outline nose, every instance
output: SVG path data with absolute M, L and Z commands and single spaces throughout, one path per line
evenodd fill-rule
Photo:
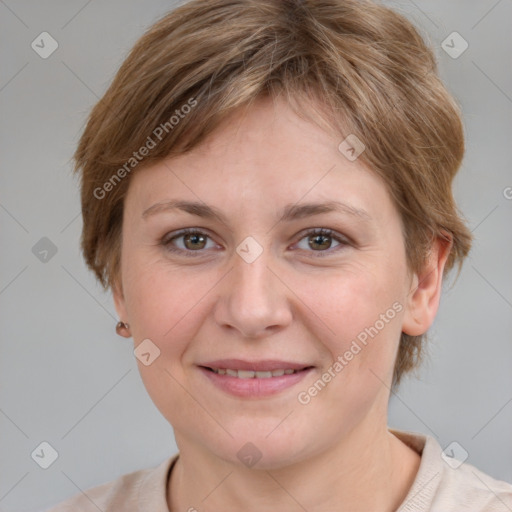
M 288 298 L 289 290 L 279 277 L 278 266 L 272 264 L 267 255 L 269 251 L 265 250 L 255 261 L 249 263 L 235 253 L 233 259 L 233 268 L 223 280 L 219 299 L 216 304 L 215 315 L 216 322 L 224 329 L 236 330 L 245 338 L 261 338 L 278 331 L 289 325 L 292 320 L 292 312 Z

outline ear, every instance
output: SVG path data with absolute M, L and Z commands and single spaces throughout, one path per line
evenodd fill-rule
M 442 281 L 444 268 L 453 244 L 453 237 L 448 233 L 443 231 L 443 236 L 439 236 L 434 239 L 431 249 L 424 266 L 420 273 L 415 273 L 412 280 L 410 290 L 406 300 L 406 311 L 403 318 L 402 331 L 407 334 L 414 336 L 424 334 L 432 324 L 438 309 L 442 288 Z
M 112 287 L 112 292 L 114 304 L 120 320 L 124 322 L 130 323 L 127 312 L 126 307 L 122 285 L 120 278 L 118 278 L 115 282 Z

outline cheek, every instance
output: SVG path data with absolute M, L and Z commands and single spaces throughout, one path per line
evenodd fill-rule
M 137 363 L 142 380 L 149 395 L 162 414 L 173 424 L 179 424 L 181 414 L 187 409 L 195 409 L 196 405 L 184 391 L 180 384 L 186 381 L 184 356 L 195 340 L 205 314 L 208 301 L 207 291 L 212 289 L 217 280 L 204 271 L 201 275 L 192 271 L 178 270 L 158 261 L 147 263 L 133 258 L 126 267 L 130 274 L 125 291 L 133 338 L 136 347 L 144 340 L 149 339 L 158 347 L 159 355 L 147 366 L 137 359 Z
M 325 288 L 328 292 L 316 295 L 315 311 L 323 311 L 321 318 L 330 329 L 323 329 L 324 335 L 320 340 L 328 352 L 323 369 L 300 390 L 296 400 L 310 417 L 323 417 L 326 425 L 332 426 L 334 436 L 339 425 L 349 428 L 362 420 L 375 403 L 388 403 L 383 398 L 387 397 L 395 357 L 400 337 L 403 311 L 401 292 L 396 274 L 383 272 L 378 275 L 374 272 L 369 272 L 367 267 L 365 272 L 346 272 L 343 277 L 327 282 Z
M 178 340 L 189 338 L 189 334 L 194 331 L 195 326 L 194 321 L 198 318 L 201 307 L 201 299 L 214 284 L 214 279 L 210 279 L 210 274 L 204 272 L 200 274 L 189 269 L 177 269 L 158 261 L 150 263 L 141 263 L 134 260 L 130 267 L 132 271 L 126 292 L 129 314 L 132 320 L 134 339 L 138 341 L 144 338 L 154 338 L 163 344 L 162 348 L 166 350 L 171 348 L 176 351 L 179 347 Z
M 326 292 L 317 292 L 314 309 L 319 315 L 326 326 L 321 342 L 327 348 L 329 355 L 327 366 L 331 373 L 336 375 L 336 383 L 331 388 L 353 386 L 353 392 L 362 393 L 358 387 L 364 381 L 372 388 L 372 383 L 381 385 L 376 375 L 386 382 L 392 374 L 394 360 L 401 333 L 401 320 L 404 309 L 400 274 L 398 267 L 379 268 L 371 271 L 369 266 L 363 268 L 353 268 L 334 279 L 327 281 L 322 289 Z M 337 360 L 337 366 L 332 368 Z
M 402 302 L 403 291 L 399 284 L 400 282 L 399 275 L 390 268 L 371 269 L 367 267 L 348 270 L 323 282 L 323 284 L 315 294 L 314 306 L 315 310 L 325 321 L 333 338 L 342 341 L 354 338 L 367 327 L 371 326 L 397 302 Z M 396 307 L 389 316 L 395 317 Z

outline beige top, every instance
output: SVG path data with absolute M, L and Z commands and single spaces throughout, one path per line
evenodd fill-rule
M 467 463 L 463 463 L 459 466 L 455 458 L 443 460 L 441 447 L 434 438 L 420 434 L 390 429 L 393 434 L 421 455 L 420 467 L 412 486 L 397 512 L 512 512 L 512 484 L 494 479 Z M 108 483 L 87 490 L 43 512 L 99 512 L 169 512 L 166 499 L 168 476 L 179 454 L 164 460 L 158 467 L 139 470 L 122 476 Z M 446 451 L 451 457 L 455 453 L 450 449 Z

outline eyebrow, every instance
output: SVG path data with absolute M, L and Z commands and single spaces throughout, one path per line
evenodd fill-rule
M 364 210 L 345 203 L 334 201 L 328 201 L 321 203 L 317 203 L 289 204 L 284 207 L 279 221 L 291 221 L 325 213 L 336 212 L 351 216 L 367 222 L 372 220 L 371 216 Z M 177 200 L 172 200 L 164 202 L 156 203 L 145 210 L 141 217 L 145 219 L 156 214 L 176 210 L 180 210 L 199 217 L 217 220 L 222 223 L 228 224 L 227 217 L 218 209 L 200 202 Z

